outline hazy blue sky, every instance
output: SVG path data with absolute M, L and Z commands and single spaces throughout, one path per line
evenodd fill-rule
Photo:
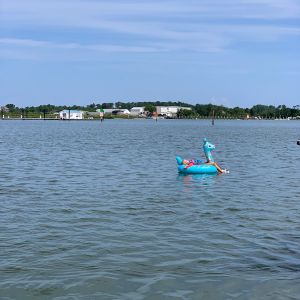
M 259 103 L 276 105 L 283 104 L 290 106 L 300 104 L 300 0 L 115 0 L 0 0 L 0 105 L 11 103 L 21 106 L 48 104 L 82 104 L 123 101 L 184 101 L 190 103 L 210 103 L 246 107 Z

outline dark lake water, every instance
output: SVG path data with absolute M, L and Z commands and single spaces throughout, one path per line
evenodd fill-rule
M 300 299 L 300 146 L 295 145 L 300 136 L 300 121 L 217 121 L 213 127 L 209 121 L 158 120 L 107 120 L 102 123 L 94 121 L 0 121 L 0 299 L 54 299 L 58 300 L 83 299 Z M 181 155 L 187 158 L 204 158 L 201 141 L 205 136 L 217 146 L 213 157 L 222 167 L 230 170 L 230 174 L 215 176 L 178 176 L 175 155 Z

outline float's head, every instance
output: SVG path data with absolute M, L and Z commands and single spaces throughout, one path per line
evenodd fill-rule
M 211 153 L 211 151 L 215 149 L 215 146 L 209 142 L 208 141 L 206 138 L 203 141 L 203 148 L 207 161 L 208 162 L 212 162 L 214 161 L 213 157 Z
M 208 152 L 214 150 L 215 148 L 215 147 L 212 143 L 208 142 L 208 141 L 205 137 L 203 140 L 203 146 L 204 152 Z

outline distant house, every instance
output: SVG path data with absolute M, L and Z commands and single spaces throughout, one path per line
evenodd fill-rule
M 172 117 L 176 117 L 179 110 L 182 109 L 187 110 L 191 110 L 191 108 L 189 107 L 171 106 L 157 106 L 156 109 L 157 114 L 161 116 Z
M 144 111 L 144 107 L 134 107 L 130 110 L 130 114 L 134 116 L 138 116 L 144 114 L 145 110 Z
M 9 113 L 7 112 L 9 112 L 9 108 L 5 106 L 1 106 L 0 108 L 1 112 Z
M 129 115 L 130 113 L 131 112 L 127 109 L 117 109 L 115 112 L 116 115 Z
M 74 119 L 72 120 L 79 119 L 84 119 L 84 111 L 76 110 L 64 110 L 59 113 L 60 119 L 64 120 L 69 119 Z

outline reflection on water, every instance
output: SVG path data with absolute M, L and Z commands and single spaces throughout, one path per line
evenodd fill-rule
M 182 182 L 185 187 L 198 187 L 213 186 L 216 182 L 216 177 L 219 176 L 224 176 L 225 174 L 224 175 L 212 174 L 181 174 L 179 173 L 177 178 L 179 182 Z
M 56 299 L 60 300 L 79 299 L 300 299 L 300 252 L 299 248 L 300 212 L 300 174 L 299 170 L 300 152 L 295 140 L 299 138 L 300 122 L 217 121 L 213 127 L 206 121 L 163 120 L 158 122 L 134 120 L 108 120 L 104 122 L 60 122 L 0 121 L 0 156 L 2 172 L 0 178 L 0 289 L 1 299 Z M 230 169 L 230 174 L 214 175 L 178 175 L 175 157 L 179 152 L 184 157 L 204 157 L 202 150 L 202 138 L 207 136 L 215 145 L 214 158 L 222 167 Z M 184 144 L 181 138 L 188 133 L 192 136 Z M 293 163 L 288 162 L 285 157 L 293 157 Z

